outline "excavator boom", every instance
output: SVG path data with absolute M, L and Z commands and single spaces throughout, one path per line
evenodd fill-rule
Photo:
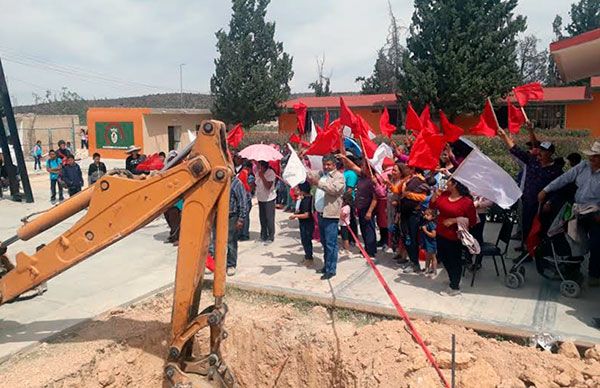
M 143 179 L 131 179 L 118 175 L 105 175 L 92 186 L 26 223 L 17 231 L 16 235 L 0 243 L 0 256 L 6 252 L 9 245 L 18 240 L 28 240 L 68 218 L 87 208 L 86 213 L 68 230 L 33 253 L 17 252 L 16 265 L 0 278 L 0 304 L 10 301 L 141 228 L 159 216 L 180 199 L 184 200 L 180 231 L 172 315 L 172 332 L 165 374 L 173 386 L 182 386 L 189 383 L 188 373 L 202 374 L 218 380 L 225 386 L 235 386 L 235 379 L 221 359 L 220 343 L 226 336 L 222 326 L 228 307 L 222 302 L 225 294 L 226 248 L 229 207 L 229 190 L 232 173 L 232 166 L 225 142 L 225 125 L 221 122 L 210 120 L 202 122 L 197 139 L 163 170 Z M 215 232 L 215 264 L 213 288 L 214 304 L 198 314 L 208 247 L 213 228 Z M 204 357 L 196 357 L 192 351 L 195 334 L 206 326 L 210 327 L 210 353 Z

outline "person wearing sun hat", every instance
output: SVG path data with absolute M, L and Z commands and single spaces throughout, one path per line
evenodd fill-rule
M 141 147 L 133 145 L 129 146 L 125 152 L 128 156 L 126 159 L 125 168 L 133 174 L 138 175 L 144 173 L 137 170 L 137 165 L 146 159 L 144 154 L 140 154 Z
M 538 197 L 540 202 L 544 200 L 547 194 L 558 190 L 571 183 L 575 183 L 577 187 L 575 194 L 575 200 L 574 211 L 578 216 L 578 224 L 582 229 L 588 240 L 589 246 L 590 256 L 588 273 L 589 277 L 588 281 L 590 286 L 600 286 L 600 140 L 596 140 L 590 148 L 582 151 L 582 153 L 588 156 L 588 161 L 583 161 L 550 183 L 540 192 Z

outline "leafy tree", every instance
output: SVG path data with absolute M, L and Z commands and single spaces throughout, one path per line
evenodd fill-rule
M 544 82 L 547 77 L 548 65 L 547 67 L 548 54 L 548 50 L 538 51 L 537 46 L 539 39 L 533 35 L 529 35 L 520 40 L 517 48 L 518 62 L 521 83 L 540 82 Z
M 421 107 L 430 102 L 437 108 L 441 108 L 452 117 L 464 112 L 480 112 L 485 97 L 498 98 L 519 83 L 519 70 L 517 66 L 517 34 L 526 30 L 526 19 L 522 16 L 512 13 L 517 5 L 517 0 L 416 0 L 403 65 L 404 75 L 401 79 L 402 99 L 411 100 L 416 106 Z
M 405 49 L 401 42 L 401 34 L 403 29 L 399 24 L 396 17 L 393 12 L 391 5 L 388 0 L 388 11 L 390 19 L 390 24 L 386 40 L 386 44 L 378 51 L 377 58 L 374 67 L 373 73 L 368 77 L 361 76 L 356 78 L 356 82 L 361 83 L 361 94 L 367 94 L 394 93 L 399 90 L 399 83 L 402 73 L 402 62 Z
M 600 1 L 596 0 L 581 0 L 577 3 L 572 4 L 569 14 L 571 18 L 571 23 L 566 26 L 566 30 L 569 34 L 571 36 L 577 35 L 600 27 Z
M 279 103 L 287 99 L 290 93 L 289 82 L 293 76 L 292 59 L 283 49 L 283 44 L 274 40 L 275 23 L 265 21 L 266 11 L 270 0 L 232 0 L 233 13 L 229 25 L 229 31 L 220 30 L 216 32 L 218 57 L 215 61 L 215 72 L 211 79 L 211 92 L 215 95 L 214 112 L 217 117 L 228 122 L 240 122 L 249 127 L 259 122 L 272 120 L 280 112 Z
M 324 71 L 325 55 L 321 59 L 317 58 L 317 68 L 318 76 L 316 80 L 308 85 L 309 88 L 314 90 L 316 97 L 327 96 L 331 96 L 331 91 L 330 87 L 331 73 L 328 77 L 324 75 Z

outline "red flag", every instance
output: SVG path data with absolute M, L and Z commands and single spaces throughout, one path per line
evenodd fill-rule
M 323 132 L 323 128 L 322 128 L 316 123 L 314 123 L 315 129 L 317 133 L 318 134 L 322 132 Z
M 289 139 L 290 143 L 297 144 L 303 147 L 308 147 L 310 144 L 307 142 L 302 140 L 298 135 L 299 134 L 292 134 Z
M 451 143 L 456 141 L 464 134 L 464 130 L 458 126 L 451 123 L 450 122 L 442 110 L 439 111 L 440 119 L 440 124 L 445 138 L 447 142 L 451 142 Z
M 356 139 L 361 138 L 365 138 L 370 139 L 369 132 L 373 132 L 369 124 L 363 117 L 359 115 L 355 115 L 355 125 L 351 127 L 352 131 L 353 134 Z
M 412 105 L 409 101 L 408 104 L 407 111 L 406 115 L 405 128 L 414 132 L 421 132 L 423 127 L 422 121 L 421 120 L 412 106 Z
M 305 153 L 307 155 L 325 155 L 334 151 L 338 149 L 340 144 L 341 131 L 339 127 L 330 126 L 329 129 L 318 134 L 314 141 L 311 143 Z
M 328 129 L 330 122 L 330 115 L 327 108 L 326 107 L 324 123 L 324 127 L 323 127 L 325 130 Z
M 536 215 L 534 219 L 528 236 L 526 242 L 527 250 L 531 257 L 535 257 L 535 251 L 537 247 L 541 241 L 541 236 L 540 236 L 542 229 L 542 225 L 540 221 L 539 215 Z
M 149 156 L 143 161 L 139 163 L 136 167 L 137 172 L 138 171 L 148 171 L 161 170 L 164 166 L 164 162 L 160 160 L 158 153 L 156 153 Z
M 340 99 L 340 116 L 339 116 L 341 124 L 347 126 L 353 129 L 356 125 L 357 118 L 353 112 L 349 109 L 344 100 L 341 96 Z
M 392 134 L 396 131 L 396 127 L 389 122 L 389 113 L 386 106 L 384 109 L 382 115 L 381 115 L 379 124 L 380 126 L 380 130 L 383 135 L 391 139 Z
M 433 134 L 423 130 L 417 137 L 411 149 L 409 157 L 408 166 L 420 168 L 427 170 L 432 170 L 438 167 L 440 156 L 447 142 L 444 135 L 440 134 Z
M 360 144 L 363 152 L 369 159 L 372 159 L 376 150 L 379 146 L 374 142 L 367 136 L 363 136 L 358 138 Z
M 514 94 L 520 106 L 523 107 L 527 104 L 529 100 L 543 100 L 544 96 L 544 92 L 542 87 L 539 82 L 535 82 L 519 86 L 513 89 Z
M 244 136 L 243 128 L 242 128 L 241 124 L 237 124 L 234 128 L 231 129 L 227 135 L 227 144 L 234 148 L 237 148 L 242 140 Z
M 496 136 L 498 126 L 495 114 L 489 98 L 485 102 L 484 110 L 480 116 L 478 124 L 470 129 L 470 133 L 474 135 L 480 135 L 490 137 Z
M 507 98 L 508 118 L 508 126 L 509 132 L 514 134 L 518 134 L 522 126 L 526 123 L 526 119 L 523 113 L 522 109 L 517 108 L 511 103 L 509 98 Z
M 307 111 L 307 106 L 302 102 L 300 101 L 296 104 L 294 104 L 293 108 L 296 114 L 297 120 L 297 127 L 300 133 L 300 134 L 304 134 L 305 130 L 306 117 Z
M 422 124 L 422 128 L 427 131 L 428 131 L 433 134 L 440 133 L 439 129 L 431 119 L 430 114 L 430 106 L 428 103 L 425 108 L 423 110 L 420 116 L 420 119 Z

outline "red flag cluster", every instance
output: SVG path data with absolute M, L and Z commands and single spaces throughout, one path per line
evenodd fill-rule
M 438 167 L 440 156 L 447 143 L 454 142 L 458 140 L 464 133 L 463 129 L 456 125 L 451 123 L 442 110 L 439 113 L 441 130 L 431 119 L 430 105 L 425 107 L 419 117 L 409 102 L 408 106 L 405 127 L 417 134 L 409 156 L 409 166 L 430 170 Z
M 244 134 L 243 129 L 241 124 L 237 124 L 234 128 L 231 129 L 227 135 L 227 144 L 233 148 L 237 148 L 242 140 L 244 136 Z

